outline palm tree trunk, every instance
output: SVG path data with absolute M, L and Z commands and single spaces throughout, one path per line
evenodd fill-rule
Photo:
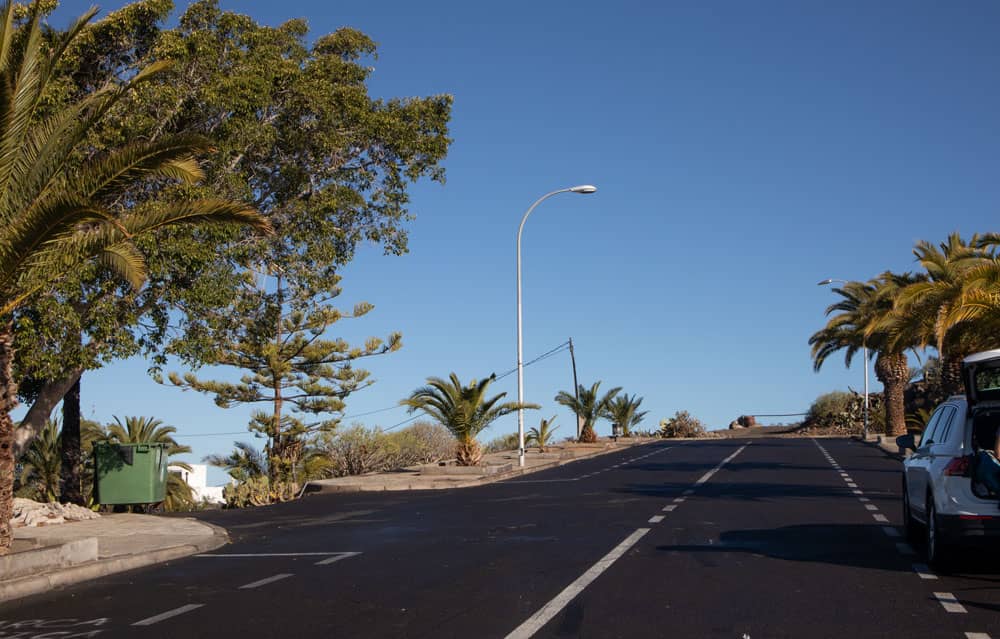
M 885 410 L 887 434 L 891 436 L 898 436 L 906 433 L 904 398 L 904 392 L 909 379 L 908 363 L 905 354 L 900 353 L 892 354 L 879 353 L 875 363 L 875 373 L 884 386 Z
M 964 386 L 962 378 L 962 356 L 957 356 L 947 355 L 942 357 L 941 366 L 941 381 L 942 391 L 945 398 L 964 392 Z
M 69 503 L 84 506 L 81 481 L 82 452 L 81 445 L 81 418 L 80 395 L 81 383 L 79 377 L 64 397 L 62 410 L 63 416 L 61 446 L 60 503 Z
M 584 425 L 580 436 L 579 441 L 583 443 L 593 443 L 597 441 L 597 437 L 593 425 L 592 421 L 588 420 Z
M 0 556 L 8 553 L 13 541 L 11 522 L 13 515 L 13 488 L 15 465 L 13 442 L 14 423 L 10 413 L 17 406 L 16 389 L 12 374 L 12 365 L 14 353 L 12 324 L 8 321 L 0 329 Z

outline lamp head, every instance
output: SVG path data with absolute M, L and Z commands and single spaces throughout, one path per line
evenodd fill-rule
M 832 284 L 833 280 L 829 278 L 821 281 L 816 284 L 820 286 L 827 285 Z
M 570 187 L 569 191 L 576 193 L 589 194 L 593 193 L 597 191 L 597 187 L 592 185 L 579 185 L 579 186 Z

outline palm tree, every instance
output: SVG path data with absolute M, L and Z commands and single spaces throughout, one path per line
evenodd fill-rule
M 936 346 L 941 358 L 941 381 L 943 394 L 947 396 L 962 392 L 961 360 L 970 353 L 992 347 L 997 340 L 974 323 L 956 318 L 956 307 L 960 306 L 966 289 L 969 273 L 989 262 L 992 256 L 983 243 L 980 235 L 973 235 L 968 243 L 957 233 L 952 233 L 946 241 L 937 246 L 927 241 L 919 241 L 912 252 L 926 271 L 927 277 L 909 284 L 899 291 L 895 298 L 894 313 L 899 317 L 892 320 L 907 325 L 907 331 L 917 336 L 919 347 Z
M 903 397 L 910 375 L 906 351 L 915 347 L 919 340 L 911 326 L 905 322 L 906 318 L 893 313 L 896 296 L 902 288 L 916 282 L 919 278 L 909 274 L 902 275 L 886 272 L 867 282 L 849 282 L 833 291 L 844 298 L 825 309 L 830 318 L 824 327 L 809 338 L 815 370 L 819 371 L 827 358 L 836 351 L 845 350 L 845 363 L 849 367 L 854 355 L 866 346 L 876 353 L 875 370 L 877 378 L 884 384 L 886 423 L 890 436 L 906 433 Z
M 533 444 L 537 446 L 540 453 L 546 452 L 546 447 L 551 439 L 555 431 L 559 427 L 553 427 L 556 415 L 547 420 L 542 418 L 538 427 L 532 427 L 529 431 L 526 441 L 528 445 Z
M 14 344 L 11 316 L 28 298 L 45 290 L 61 275 L 94 258 L 137 288 L 145 279 L 145 262 L 132 240 L 136 235 L 169 225 L 210 221 L 248 223 L 265 232 L 270 229 L 266 221 L 245 205 L 219 200 L 200 200 L 123 210 L 118 197 L 136 183 L 151 177 L 193 183 L 203 177 L 194 155 L 210 148 L 207 140 L 192 135 L 164 138 L 154 142 L 134 141 L 101 157 L 77 161 L 89 132 L 123 96 L 167 67 L 167 63 L 152 63 L 122 84 L 111 84 L 47 116 L 39 109 L 63 54 L 97 12 L 95 8 L 87 12 L 51 43 L 43 43 L 42 11 L 32 3 L 25 25 L 15 25 L 15 4 L 8 0 L 0 8 L 0 132 L 0 390 L 0 554 L 6 554 L 12 542 L 11 518 L 14 465 L 14 424 L 10 413 L 16 405 L 16 384 L 11 374 Z
M 555 398 L 556 402 L 569 408 L 580 418 L 584 419 L 579 441 L 589 443 L 597 442 L 597 437 L 594 427 L 598 419 L 604 416 L 612 399 L 621 391 L 621 387 L 612 388 L 599 398 L 598 393 L 601 381 L 597 381 L 588 389 L 582 384 L 578 386 L 579 399 L 575 396 L 565 391 L 560 391 Z
M 267 456 L 247 442 L 234 442 L 234 450 L 227 456 L 213 454 L 205 457 L 203 461 L 208 464 L 225 470 L 233 480 L 239 483 L 243 483 L 251 479 L 264 477 L 268 476 Z
M 484 396 L 489 386 L 495 379 L 495 374 L 481 381 L 471 380 L 468 386 L 463 386 L 455 373 L 451 373 L 448 381 L 435 377 L 428 378 L 426 386 L 416 389 L 408 398 L 401 401 L 401 405 L 408 406 L 411 412 L 421 410 L 449 430 L 457 438 L 456 457 L 458 465 L 465 466 L 479 465 L 482 458 L 482 450 L 476 439 L 477 435 L 497 419 L 521 409 L 539 409 L 537 404 L 512 402 L 498 403 L 507 395 L 503 392 L 488 399 Z
M 631 432 L 631 428 L 639 425 L 649 411 L 636 412 L 644 399 L 635 395 L 629 396 L 626 394 L 615 397 L 608 405 L 605 415 L 609 420 L 620 425 L 623 436 L 629 437 Z
M 21 477 L 21 484 L 32 487 L 37 495 L 50 502 L 58 501 L 59 492 L 61 461 L 61 441 L 60 432 L 61 426 L 58 420 L 49 419 L 46 423 L 40 434 L 31 444 L 20 460 L 23 466 Z

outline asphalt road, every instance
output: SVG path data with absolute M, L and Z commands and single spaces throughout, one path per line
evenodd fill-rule
M 586 460 L 498 484 L 456 491 L 325 495 L 261 509 L 204 513 L 199 516 L 227 528 L 235 542 L 209 557 L 196 557 L 119 575 L 0 606 L 0 637 L 510 637 L 803 638 L 922 637 L 966 639 L 1000 638 L 1000 553 L 966 552 L 950 575 L 931 574 L 900 536 L 900 464 L 873 447 L 841 439 L 756 439 L 660 442 Z

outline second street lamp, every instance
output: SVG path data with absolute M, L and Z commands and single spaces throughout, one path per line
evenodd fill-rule
M 550 197 L 565 192 L 588 194 L 596 192 L 597 188 L 592 185 L 580 185 L 554 191 L 544 195 L 533 203 L 523 216 L 518 229 L 516 245 L 517 323 L 517 369 L 518 403 L 524 404 L 523 389 L 523 369 L 522 310 L 521 279 L 521 236 L 526 220 L 538 204 Z M 523 467 L 525 463 L 524 408 L 518 407 L 518 416 L 519 466 Z
M 864 382 L 864 402 L 863 419 L 864 423 L 863 436 L 866 441 L 869 434 L 869 378 L 868 374 L 869 362 L 868 350 L 866 344 L 863 340 Z M 832 284 L 833 282 L 848 283 L 848 281 L 840 278 L 827 278 L 817 283 L 817 285 L 823 286 Z

